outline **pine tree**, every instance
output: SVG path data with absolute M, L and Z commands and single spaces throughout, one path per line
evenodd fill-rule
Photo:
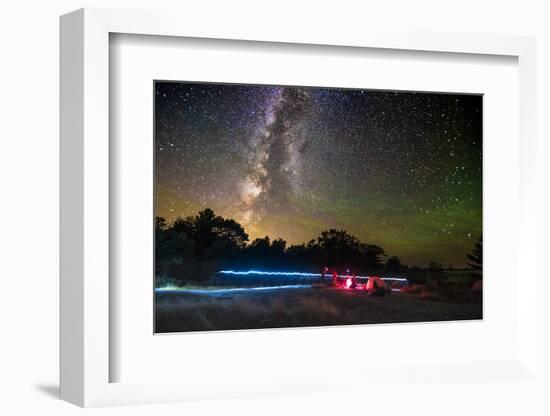
M 473 249 L 471 254 L 466 255 L 469 260 L 468 265 L 470 267 L 477 270 L 482 270 L 482 250 L 483 252 L 482 243 L 482 236 L 480 236 Z

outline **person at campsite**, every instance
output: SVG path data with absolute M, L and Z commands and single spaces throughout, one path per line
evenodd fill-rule
M 321 280 L 320 283 L 324 283 L 326 273 L 330 272 L 329 271 L 328 267 L 326 265 L 323 269 L 321 276 Z
M 332 274 L 333 278 L 332 281 L 332 285 L 335 287 L 339 286 L 338 285 L 338 275 L 336 271 L 334 270 Z

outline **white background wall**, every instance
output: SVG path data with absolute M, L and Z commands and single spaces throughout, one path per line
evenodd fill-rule
M 547 250 L 549 200 L 547 188 L 550 129 L 545 122 L 550 112 L 550 14 L 544 1 L 412 0 L 315 1 L 310 3 L 294 1 L 198 1 L 194 2 L 159 0 L 90 0 L 86 2 L 63 0 L 12 0 L 3 2 L 0 11 L 0 83 L 0 187 L 2 198 L 0 204 L 0 334 L 0 413 L 6 415 L 29 414 L 72 414 L 82 412 L 78 408 L 56 400 L 58 380 L 58 63 L 58 16 L 83 6 L 185 11 L 192 18 L 205 18 L 212 13 L 221 13 L 238 25 L 241 19 L 267 19 L 279 22 L 282 30 L 289 25 L 304 25 L 308 22 L 327 26 L 327 30 L 337 30 L 340 25 L 415 27 L 449 30 L 536 35 L 538 44 L 538 78 L 539 186 L 541 190 L 539 217 L 539 245 L 541 265 Z M 101 415 L 146 414 L 159 411 L 168 414 L 296 414 L 303 413 L 328 414 L 364 414 L 369 411 L 368 400 L 335 395 L 328 397 L 290 397 L 227 401 L 93 410 Z M 534 398 L 543 396 L 541 391 L 515 393 L 512 386 L 503 385 L 480 387 L 457 386 L 453 402 L 437 400 L 437 386 L 423 394 L 413 392 L 394 397 L 388 391 L 388 413 L 413 413 L 438 408 L 445 414 L 481 413 L 484 409 L 494 414 L 548 414 L 548 405 L 536 407 Z M 549 283 L 544 282 L 538 289 L 548 294 Z M 541 314 L 548 314 L 548 306 L 540 305 Z M 549 360 L 541 353 L 541 365 L 547 365 Z M 545 347 L 549 346 L 547 330 L 544 335 Z

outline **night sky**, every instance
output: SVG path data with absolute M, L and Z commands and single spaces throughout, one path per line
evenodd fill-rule
M 244 226 L 252 241 L 256 237 L 284 238 L 289 244 L 300 244 L 317 237 L 321 231 L 332 228 L 344 229 L 364 242 L 378 244 L 384 248 L 388 256 L 398 255 L 405 264 L 424 266 L 430 261 L 462 268 L 466 263 L 465 254 L 470 252 L 482 230 L 482 96 L 473 95 L 441 94 L 339 89 L 170 82 L 155 82 L 155 140 L 156 214 L 170 221 L 179 216 L 186 217 L 208 207 L 218 215 L 234 219 Z

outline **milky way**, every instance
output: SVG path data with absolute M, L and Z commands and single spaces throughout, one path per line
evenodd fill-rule
M 249 145 L 245 151 L 248 167 L 246 174 L 241 185 L 241 204 L 236 215 L 252 234 L 257 231 L 257 225 L 271 208 L 282 207 L 291 208 L 291 203 L 285 199 L 292 193 L 297 194 L 300 190 L 301 159 L 300 155 L 307 143 L 308 133 L 304 128 L 304 116 L 311 106 L 311 99 L 309 91 L 295 88 L 291 89 L 278 88 L 273 90 L 257 126 L 251 137 Z
M 482 228 L 482 96 L 467 95 L 294 87 L 158 82 L 155 86 L 155 138 L 156 214 L 170 220 L 195 214 L 206 207 L 212 208 L 218 215 L 233 218 L 243 225 L 252 239 L 258 237 L 283 238 L 290 244 L 303 244 L 329 228 L 345 229 L 363 241 L 383 245 L 388 255 L 398 255 L 405 263 L 423 265 L 432 260 L 446 265 L 465 266 L 465 253 L 470 251 Z

